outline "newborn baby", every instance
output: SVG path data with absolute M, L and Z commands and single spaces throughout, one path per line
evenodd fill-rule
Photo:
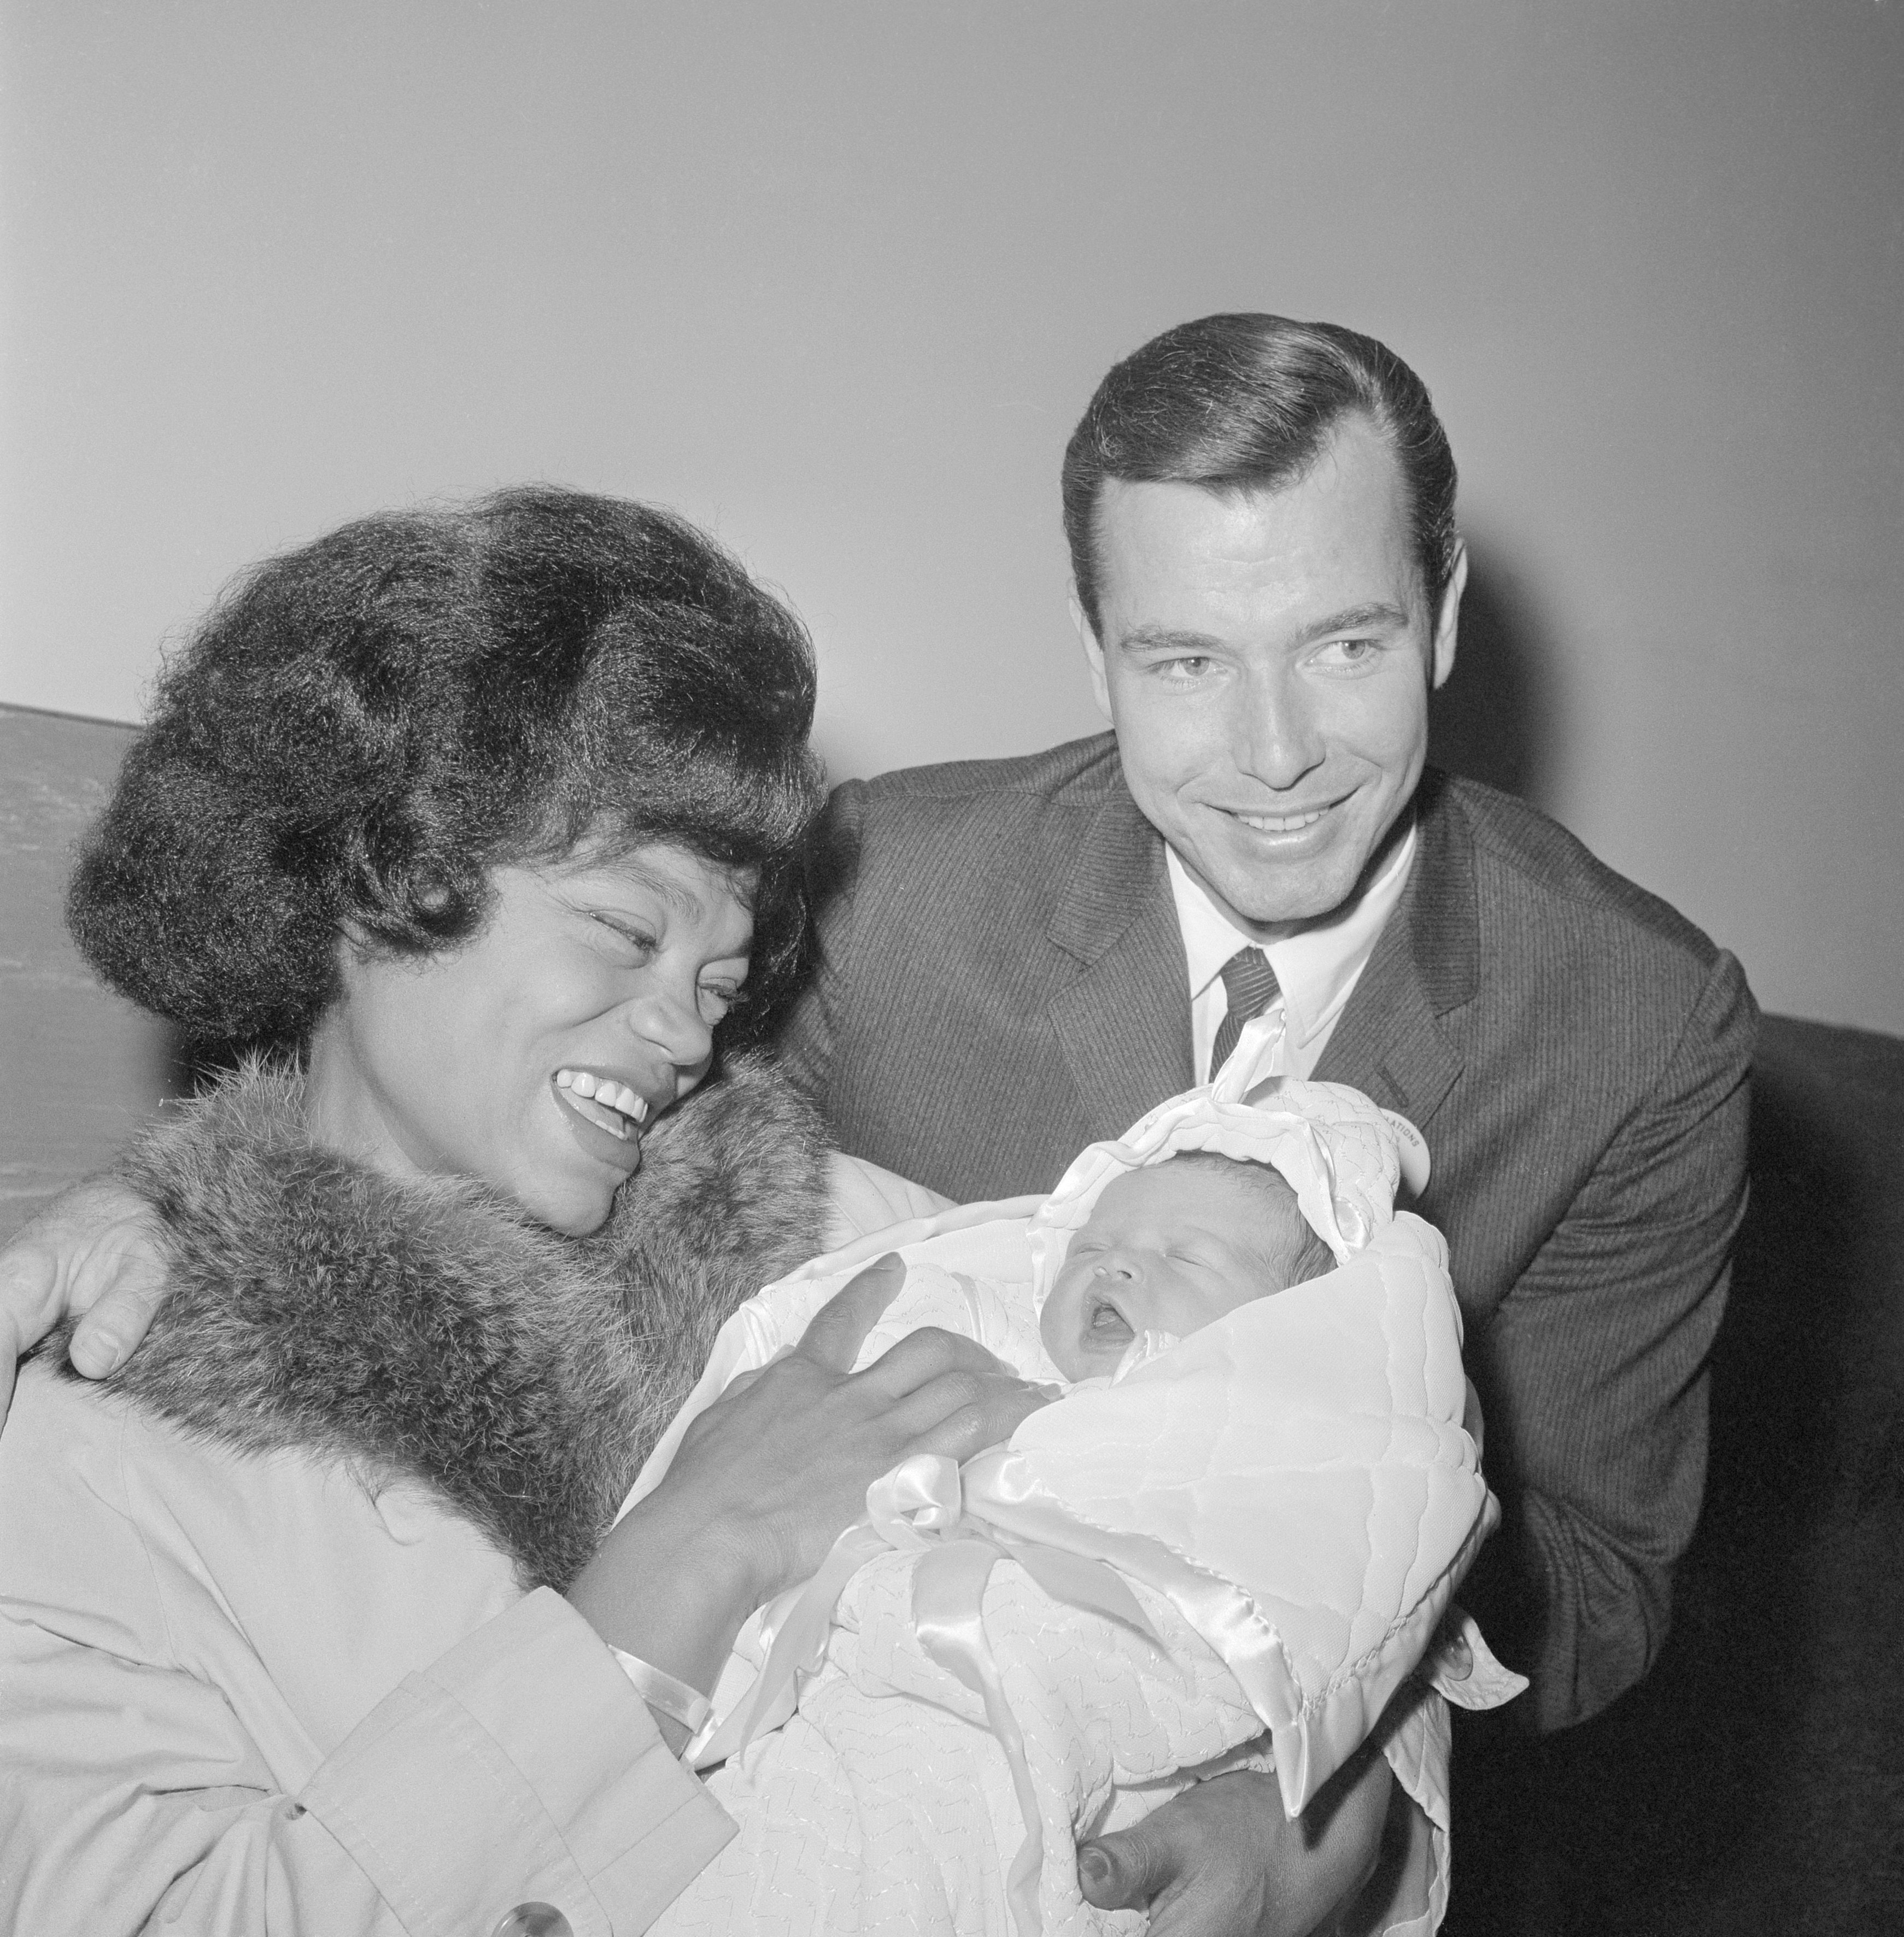
M 1040 1316 L 1040 1335 L 1053 1363 L 1074 1382 L 1114 1375 L 1132 1345 L 1146 1334 L 1160 1335 L 1157 1346 L 1196 1332 L 1245 1304 L 1333 1270 L 1336 1262 L 1326 1242 L 1306 1222 L 1288 1182 L 1266 1164 L 1196 1150 L 1120 1175 L 1106 1186 L 1072 1244 Z

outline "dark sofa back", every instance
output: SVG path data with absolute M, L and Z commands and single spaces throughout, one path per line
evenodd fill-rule
M 1457 1760 L 1454 1937 L 1590 1932 L 1637 1937 L 1904 1931 L 1904 1041 L 1769 1016 L 1754 1069 L 1750 1206 L 1713 1368 L 1711 1457 L 1705 1514 L 1676 1582 L 1673 1631 L 1653 1674 L 1603 1717 L 1547 1743 L 1517 1744 L 1500 1731 L 1466 1731 Z

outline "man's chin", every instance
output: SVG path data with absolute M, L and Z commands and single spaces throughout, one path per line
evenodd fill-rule
M 1354 894 L 1360 871 L 1350 857 L 1335 864 L 1312 863 L 1272 872 L 1260 864 L 1250 867 L 1234 862 L 1214 883 L 1217 893 L 1236 925 L 1246 928 L 1274 928 L 1320 920 L 1337 912 Z

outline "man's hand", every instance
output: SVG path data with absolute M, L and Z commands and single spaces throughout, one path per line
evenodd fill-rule
M 114 1179 L 102 1178 L 85 1181 L 62 1194 L 0 1251 L 0 1422 L 5 1422 L 20 1356 L 65 1318 L 80 1317 L 68 1352 L 74 1368 L 89 1378 L 102 1378 L 122 1364 L 144 1336 L 165 1290 L 165 1269 L 153 1212 L 144 1199 Z
M 1360 1755 L 1327 1784 L 1295 1823 L 1286 1818 L 1275 1777 L 1239 1772 L 1195 1784 L 1133 1826 L 1083 1846 L 1079 1851 L 1079 1881 L 1086 1900 L 1098 1908 L 1149 1908 L 1152 1937 L 1306 1937 L 1358 1893 L 1376 1866 L 1392 1784 L 1390 1767 L 1378 1748 Z

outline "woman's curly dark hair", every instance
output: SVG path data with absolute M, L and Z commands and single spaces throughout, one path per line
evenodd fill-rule
M 718 865 L 758 870 L 753 972 L 723 1040 L 749 1034 L 794 968 L 804 915 L 799 853 L 822 797 L 819 765 L 807 745 L 816 690 L 812 650 L 801 623 L 719 547 L 680 519 L 640 504 L 551 488 L 524 487 L 462 506 L 368 517 L 256 568 L 223 598 L 160 678 L 151 721 L 128 756 L 109 806 L 84 844 L 68 896 L 68 922 L 82 951 L 111 986 L 173 1022 L 199 1048 L 299 1041 L 333 996 L 340 929 L 398 954 L 437 952 L 473 934 L 486 917 L 494 868 L 671 841 Z

